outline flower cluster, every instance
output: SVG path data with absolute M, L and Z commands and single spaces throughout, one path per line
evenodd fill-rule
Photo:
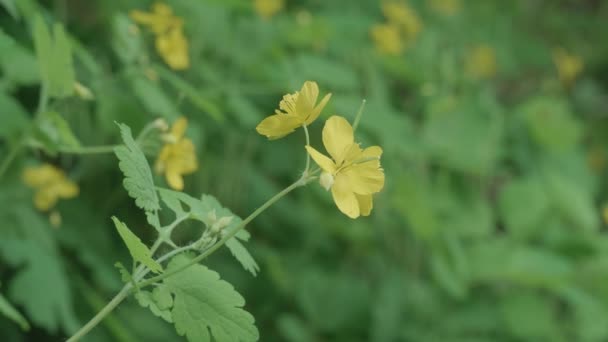
M 160 152 L 155 165 L 155 171 L 160 174 L 164 174 L 168 184 L 171 188 L 182 191 L 184 187 L 183 175 L 192 173 L 196 171 L 198 167 L 194 145 L 192 141 L 184 136 L 187 128 L 187 118 L 181 117 L 173 124 L 169 133 L 163 136 L 165 143 Z
M 50 164 L 44 164 L 36 167 L 29 167 L 24 170 L 22 177 L 25 184 L 35 190 L 34 200 L 34 204 L 37 209 L 41 211 L 47 211 L 54 207 L 59 199 L 67 199 L 76 197 L 79 192 L 78 186 L 67 178 L 64 172 L 60 169 Z
M 322 141 L 330 157 L 325 156 L 307 143 L 306 150 L 322 171 L 319 180 L 321 185 L 327 190 L 331 190 L 334 201 L 341 212 L 353 219 L 362 216 L 368 216 L 371 212 L 373 205 L 372 195 L 382 190 L 384 183 L 384 172 L 380 164 L 381 148 L 374 146 L 363 149 L 355 142 L 354 129 L 344 117 L 334 115 L 327 120 L 322 132 Z M 330 99 L 331 94 L 327 94 L 317 105 L 319 92 L 318 85 L 314 82 L 306 81 L 299 92 L 285 95 L 279 105 L 280 109 L 273 115 L 264 119 L 257 127 L 257 131 L 271 139 L 278 139 L 294 131 L 298 128 L 310 125 L 319 115 Z
M 386 19 L 386 23 L 377 24 L 372 27 L 370 32 L 377 49 L 382 53 L 391 55 L 395 55 L 399 54 L 410 46 L 414 42 L 422 28 L 422 24 L 416 12 L 409 6 L 403 2 L 390 1 L 382 4 L 382 11 Z
M 165 62 L 174 70 L 183 70 L 189 68 L 188 42 L 185 37 L 183 31 L 183 20 L 173 14 L 172 9 L 167 5 L 160 3 L 155 3 L 152 7 L 152 12 L 143 12 L 136 9 L 130 13 L 131 18 L 136 22 L 142 25 L 147 26 L 149 30 L 153 32 L 156 37 L 155 45 L 158 52 Z

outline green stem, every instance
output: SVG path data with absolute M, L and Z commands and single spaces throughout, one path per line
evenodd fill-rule
M 58 148 L 58 152 L 64 153 L 77 154 L 94 154 L 113 153 L 115 147 L 119 146 L 121 145 L 102 145 L 98 146 L 78 147 L 62 147 Z
M 355 118 L 353 125 L 353 132 L 356 131 L 363 113 L 365 107 L 366 101 L 367 100 L 363 99 Z
M 109 302 L 86 324 L 65 342 L 73 342 L 78 341 L 94 328 L 128 296 L 131 289 L 131 284 L 126 284 L 116 296 Z
M 178 273 L 199 262 L 217 250 L 260 214 L 280 199 L 298 187 L 305 185 L 316 177 L 306 176 L 302 176 L 301 178 L 271 198 L 251 214 L 236 227 L 213 246 L 186 264 L 176 269 L 164 273 L 160 275 L 138 283 L 136 284 L 140 288 L 150 285 Z M 79 340 L 97 325 L 127 297 L 132 289 L 131 283 L 125 285 L 117 295 L 99 312 L 85 325 L 65 342 L 74 342 Z M 134 273 L 133 277 L 136 282 L 143 278 L 149 271 L 140 265 Z M 168 253 L 157 259 L 163 261 L 175 255 L 186 250 L 191 246 L 186 246 Z M 157 240 L 152 248 L 155 251 L 160 245 Z
M 49 100 L 48 91 L 48 86 L 43 82 L 42 86 L 41 87 L 39 100 L 38 107 L 36 112 L 36 116 L 38 117 L 43 114 L 42 113 L 46 112 L 47 105 Z
M 305 177 L 301 177 L 300 179 L 289 186 L 271 198 L 246 218 L 236 227 L 210 248 L 199 255 L 186 264 L 140 283 L 138 283 L 138 287 L 144 287 L 158 282 L 177 273 L 178 273 L 201 261 L 224 245 L 227 241 L 233 237 L 250 222 L 269 207 L 293 190 L 306 184 L 309 178 Z
M 310 146 L 310 141 L 308 129 L 306 124 L 304 124 L 303 127 L 305 134 L 306 142 L 306 146 Z M 310 164 L 310 156 L 308 152 L 306 150 L 306 163 L 305 174 L 307 174 L 309 170 Z

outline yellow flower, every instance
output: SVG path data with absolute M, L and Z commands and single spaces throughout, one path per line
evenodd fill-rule
M 400 28 L 406 39 L 413 40 L 422 29 L 422 24 L 414 9 L 404 3 L 390 1 L 382 4 L 382 11 L 384 15 L 388 20 L 390 24 L 394 24 Z
M 382 53 L 392 55 L 396 55 L 400 54 L 403 50 L 403 46 L 400 32 L 398 28 L 394 25 L 388 24 L 377 24 L 372 27 L 371 31 L 371 35 L 375 43 L 377 50 Z
M 148 28 L 153 32 L 158 35 L 165 33 L 168 30 L 175 25 L 179 18 L 173 15 L 172 9 L 168 5 L 160 3 L 155 3 L 152 7 L 152 12 L 145 12 L 137 10 L 130 11 L 130 16 L 135 22 L 149 27 Z
M 167 64 L 174 70 L 186 70 L 189 66 L 188 42 L 184 36 L 181 26 L 176 26 L 168 31 L 167 33 L 157 36 L 156 41 L 156 49 Z
M 450 16 L 455 14 L 461 9 L 461 4 L 460 0 L 429 0 L 430 5 L 432 9 L 439 13 L 443 15 Z
M 284 0 L 254 0 L 254 6 L 255 10 L 258 14 L 260 16 L 265 19 L 269 19 L 281 10 L 283 9 L 284 5 Z
M 174 16 L 171 8 L 165 4 L 159 3 L 155 3 L 152 7 L 151 13 L 135 10 L 130 13 L 131 18 L 136 22 L 149 28 L 156 36 L 156 49 L 165 62 L 174 70 L 183 70 L 189 68 L 188 42 L 183 33 L 183 22 L 181 18 Z
M 65 199 L 76 197 L 80 191 L 77 184 L 67 179 L 63 171 L 50 164 L 44 164 L 37 167 L 29 167 L 25 169 L 22 176 L 24 183 L 35 190 L 34 200 L 34 204 L 37 209 L 41 211 L 47 211 L 53 207 L 60 198 Z
M 299 127 L 305 125 L 309 125 L 318 117 L 332 95 L 328 94 L 317 104 L 316 104 L 319 93 L 319 89 L 317 83 L 312 81 L 306 81 L 299 92 L 285 95 L 279 105 L 279 109 L 275 110 L 275 114 L 264 119 L 256 128 L 259 134 L 267 136 L 270 139 L 277 139 L 289 134 Z
M 380 157 L 383 150 L 378 146 L 374 146 L 363 149 L 355 142 L 353 129 L 345 118 L 338 116 L 332 116 L 327 120 L 322 132 L 323 143 L 331 158 L 327 157 L 310 146 L 306 146 L 307 151 L 313 159 L 321 168 L 323 172 L 320 177 L 320 183 L 327 190 L 331 189 L 333 198 L 339 210 L 351 218 L 369 215 L 373 207 L 372 195 L 378 192 L 383 188 L 385 179 L 384 172 L 380 164 Z
M 155 164 L 155 169 L 157 173 L 164 174 L 168 184 L 172 188 L 176 190 L 183 190 L 184 186 L 183 175 L 193 173 L 198 167 L 195 152 L 194 145 L 190 139 L 184 137 L 187 126 L 187 119 L 181 116 L 173 125 L 169 134 L 165 136 L 166 143 L 161 150 Z
M 484 79 L 493 77 L 497 71 L 497 64 L 495 51 L 492 47 L 485 45 L 480 45 L 473 48 L 467 55 L 465 68 L 467 75 L 475 79 Z
M 584 67 L 583 60 L 578 56 L 570 54 L 563 48 L 556 48 L 553 52 L 553 57 L 558 73 L 560 80 L 565 86 L 569 86 L 575 81 L 578 76 L 582 71 Z

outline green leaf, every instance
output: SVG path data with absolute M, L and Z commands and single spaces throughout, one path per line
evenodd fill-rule
M 506 227 L 513 236 L 526 238 L 529 237 L 543 227 L 543 220 L 550 212 L 550 204 L 548 196 L 543 188 L 543 184 L 535 178 L 515 180 L 504 187 L 500 194 L 499 201 L 499 208 L 502 219 L 505 223 Z
M 26 319 L 8 302 L 2 294 L 0 294 L 0 313 L 9 319 L 10 319 L 16 323 L 20 326 L 22 330 L 27 331 L 30 329 L 30 326 Z
M 24 108 L 12 97 L 0 92 L 0 112 L 7 114 L 2 116 L 2 123 L 0 126 L 0 137 L 6 137 L 15 135 L 24 129 L 28 123 L 28 115 Z
M 242 266 L 254 276 L 256 276 L 259 270 L 259 266 L 248 251 L 241 242 L 240 242 L 235 238 L 230 238 L 226 243 L 226 245 L 229 249 L 232 255 L 240 262 Z M 249 233 L 243 230 L 236 234 L 237 239 L 244 232 L 247 236 L 247 240 L 249 237 Z
M 180 113 L 174 103 L 158 83 L 154 82 L 142 75 L 137 74 L 133 74 L 129 80 L 135 94 L 146 110 L 152 113 L 163 117 L 170 121 L 174 121 Z
M 23 306 L 27 316 L 34 325 L 43 327 L 51 333 L 56 333 L 60 330 L 69 333 L 74 332 L 80 325 L 75 316 L 73 311 L 70 285 L 65 271 L 58 255 L 54 253 L 41 250 L 39 246 L 23 239 L 21 245 L 16 247 L 23 253 L 27 253 L 26 267 L 15 276 L 9 285 L 8 297 L 15 303 Z
M 173 305 L 173 298 L 166 286 L 157 286 L 152 292 L 141 290 L 135 296 L 141 306 L 149 308 L 154 315 L 161 318 L 170 323 L 173 323 L 172 315 L 170 310 Z
M 125 283 L 133 282 L 133 279 L 131 274 L 121 262 L 117 262 L 113 265 L 119 270 L 119 272 L 121 276 L 121 280 Z
M 222 112 L 218 105 L 200 94 L 200 91 L 195 88 L 176 74 L 161 66 L 155 68 L 159 75 L 178 91 L 185 96 L 192 104 L 215 120 L 219 122 L 223 121 L 224 119 Z
M 73 89 L 75 77 L 74 73 L 71 48 L 66 34 L 62 25 L 57 23 L 53 26 L 53 35 L 52 37 L 46 24 L 41 16 L 37 15 L 34 22 L 34 42 L 43 84 L 47 87 L 48 95 L 52 97 L 64 97 L 69 96 L 73 93 Z
M 81 145 L 78 139 L 76 138 L 69 125 L 58 112 L 46 112 L 41 115 L 37 122 L 36 131 L 34 137 L 38 143 L 42 144 L 42 147 L 52 153 L 55 153 L 58 148 L 63 147 L 78 147 Z
M 111 217 L 121 237 L 125 243 L 130 253 L 134 260 L 141 263 L 147 267 L 152 271 L 156 273 L 162 272 L 162 266 L 158 263 L 152 258 L 152 253 L 145 244 L 143 244 L 139 238 L 129 230 L 129 228 L 115 217 Z
M 174 304 L 172 310 L 173 318 L 177 332 L 192 342 L 220 341 L 224 342 L 255 341 L 259 340 L 259 333 L 255 325 L 253 316 L 243 309 L 246 301 L 227 281 L 221 280 L 219 274 L 200 264 L 195 264 L 183 272 L 177 273 L 163 281 L 174 297 Z M 178 255 L 169 262 L 168 270 L 176 269 L 188 263 L 191 259 L 184 255 Z
M 0 67 L 2 70 L 4 78 L 12 85 L 33 85 L 40 82 L 40 77 L 37 64 L 37 60 L 33 53 L 18 43 L 11 37 L 0 30 L 0 50 L 2 53 L 0 56 Z
M 148 212 L 157 211 L 161 208 L 159 202 L 155 189 L 151 170 L 145 156 L 133 138 L 129 127 L 123 124 L 118 124 L 120 128 L 122 136 L 125 146 L 115 147 L 115 153 L 120 161 L 119 167 L 125 176 L 123 185 L 128 192 L 129 196 L 135 199 L 135 204 L 140 208 Z

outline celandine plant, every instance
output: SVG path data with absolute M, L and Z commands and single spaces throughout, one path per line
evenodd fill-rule
M 330 190 L 338 209 L 350 218 L 369 215 L 373 206 L 372 196 L 384 187 L 384 172 L 380 165 L 381 147 L 374 146 L 363 149 L 355 140 L 355 131 L 364 106 L 358 112 L 353 126 L 343 117 L 331 116 L 326 122 L 322 132 L 322 141 L 330 157 L 324 155 L 311 146 L 307 127 L 318 117 L 332 95 L 326 95 L 318 104 L 319 90 L 317 83 L 307 81 L 299 91 L 284 96 L 275 114 L 264 119 L 257 127 L 257 131 L 271 139 L 278 139 L 302 128 L 305 133 L 306 166 L 303 172 L 297 180 L 275 195 L 244 219 L 239 218 L 210 195 L 193 197 L 183 192 L 155 186 L 152 171 L 137 139 L 133 138 L 130 128 L 123 124 L 118 124 L 124 144 L 114 150 L 125 178 L 123 185 L 138 207 L 144 211 L 149 225 L 157 231 L 157 240 L 148 247 L 118 217 L 111 217 L 118 232 L 133 258 L 133 266 L 130 271 L 120 263 L 116 263 L 125 284 L 121 291 L 94 317 L 67 341 L 78 341 L 97 325 L 129 295 L 134 295 L 139 304 L 150 309 L 153 314 L 175 325 L 177 333 L 192 341 L 255 341 L 260 338 L 252 315 L 244 310 L 245 300 L 229 283 L 221 279 L 218 273 L 201 264 L 204 259 L 225 245 L 248 272 L 256 274 L 258 266 L 243 244 L 251 237 L 245 228 L 247 224 L 287 194 L 316 180 L 326 189 Z M 197 166 L 192 143 L 185 137 L 186 119 L 178 119 L 164 138 L 165 142 L 156 164 L 156 171 L 165 175 L 170 188 L 183 190 L 182 174 L 193 172 Z M 202 228 L 198 240 L 180 247 L 171 239 L 174 232 L 187 219 L 202 222 Z M 174 214 L 173 222 L 160 222 L 161 203 Z M 159 255 L 160 246 L 169 251 Z M 311 167 L 311 157 L 319 167 Z

